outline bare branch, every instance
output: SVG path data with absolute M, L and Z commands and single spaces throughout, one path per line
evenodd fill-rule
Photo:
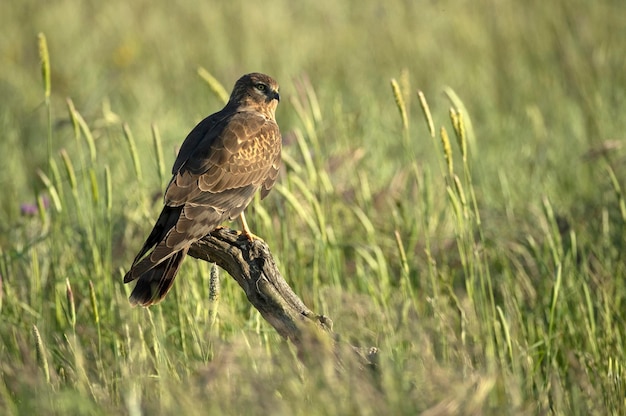
M 299 346 L 303 339 L 317 338 L 321 336 L 332 340 L 332 321 L 327 317 L 315 314 L 304 304 L 285 281 L 279 271 L 266 243 L 261 240 L 250 241 L 244 236 L 226 228 L 219 228 L 193 245 L 189 251 L 189 255 L 198 259 L 215 263 L 230 274 L 244 290 L 248 299 L 267 321 L 285 338 L 289 339 Z

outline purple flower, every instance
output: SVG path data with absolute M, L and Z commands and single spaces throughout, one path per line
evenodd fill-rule
M 22 203 L 20 206 L 20 211 L 22 215 L 27 216 L 33 216 L 37 214 L 38 212 L 38 207 L 37 203 Z M 42 204 L 45 210 L 49 207 L 49 198 L 45 195 L 41 197 Z
M 28 203 L 25 203 L 21 204 L 20 209 L 22 215 L 32 216 L 37 214 L 38 208 L 36 204 Z

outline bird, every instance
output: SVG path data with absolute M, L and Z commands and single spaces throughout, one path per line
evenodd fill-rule
M 124 278 L 124 283 L 137 282 L 128 299 L 132 305 L 150 306 L 161 301 L 170 290 L 180 266 L 192 244 L 220 226 L 224 222 L 239 217 L 242 225 L 241 233 L 251 241 L 258 237 L 251 233 L 244 216 L 244 210 L 260 189 L 261 199 L 266 197 L 276 181 L 280 169 L 282 140 L 275 113 L 280 97 L 278 83 L 271 77 L 261 73 L 251 73 L 241 76 L 236 82 L 228 101 L 223 109 L 205 118 L 194 127 L 183 142 L 173 165 L 171 179 L 165 191 L 163 208 L 153 228 Z

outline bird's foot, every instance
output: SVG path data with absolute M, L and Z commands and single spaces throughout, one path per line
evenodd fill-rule
M 255 241 L 259 241 L 263 243 L 265 243 L 265 241 L 260 237 L 246 230 L 242 230 L 237 232 L 237 235 L 245 237 L 248 241 L 252 242 Z

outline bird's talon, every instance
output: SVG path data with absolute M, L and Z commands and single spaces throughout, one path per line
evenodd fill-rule
M 242 231 L 237 231 L 237 235 L 246 238 L 249 242 L 260 241 L 264 243 L 265 241 L 260 237 L 250 232 L 244 231 L 246 230 L 240 230 Z

